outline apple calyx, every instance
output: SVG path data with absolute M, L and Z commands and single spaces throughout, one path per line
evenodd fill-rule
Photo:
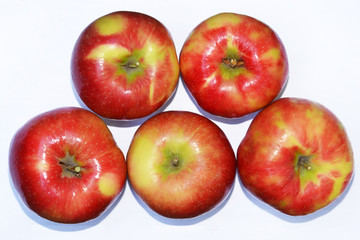
M 297 165 L 298 169 L 301 168 L 301 169 L 305 169 L 309 171 L 312 169 L 310 162 L 310 158 L 312 157 L 304 155 L 299 155 L 297 158 Z
M 58 163 L 62 168 L 62 176 L 65 177 L 81 177 L 81 173 L 82 169 L 76 161 L 74 156 L 69 154 L 67 151 L 66 154 L 64 158 L 60 159 Z
M 244 60 L 241 58 L 232 58 L 224 57 L 226 58 L 222 58 L 222 63 L 223 63 L 228 66 L 232 68 L 239 68 L 244 66 L 245 64 Z

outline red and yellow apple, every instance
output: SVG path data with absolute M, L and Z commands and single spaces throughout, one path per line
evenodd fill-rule
M 79 37 L 74 48 L 71 63 L 71 70 L 74 87 L 82 101 L 89 109 L 103 117 L 111 119 L 136 119 L 150 115 L 164 105 L 174 92 L 178 82 L 179 74 L 179 66 L 175 47 L 170 34 L 163 24 L 151 17 L 141 13 L 120 11 L 108 14 L 99 18 L 86 27 Z
M 304 215 L 312 213 L 326 206 L 335 200 L 349 184 L 353 173 L 353 154 L 350 142 L 343 125 L 335 115 L 322 105 L 309 100 L 294 98 L 285 98 L 276 101 L 264 109 L 255 117 L 237 151 L 238 171 L 243 186 L 260 199 L 284 213 L 290 215 Z
M 194 113 L 183 111 L 170 111 L 158 114 L 149 119 L 140 126 L 133 137 L 126 159 L 129 179 L 130 184 L 137 195 L 154 211 L 163 216 L 170 218 L 192 218 L 203 214 L 218 206 L 221 201 L 226 198 L 232 187 L 236 172 L 236 160 L 234 152 L 226 136 L 218 126 L 205 117 Z
M 182 48 L 180 55 L 180 68 L 183 80 L 194 99 L 201 108 L 211 114 L 228 118 L 237 118 L 256 111 L 268 105 L 279 95 L 285 84 L 288 76 L 288 61 L 284 46 L 275 32 L 267 25 L 251 17 L 233 13 L 221 13 L 207 19 L 199 24 L 189 35 Z
M 68 108 L 61 108 L 40 114 L 29 121 L 22 127 L 18 131 L 14 137 L 10 148 L 9 165 L 12 182 L 20 197 L 29 208 L 40 216 L 49 220 L 62 223 L 80 223 L 96 218 L 110 206 L 123 190 L 126 180 L 126 165 L 123 153 L 117 146 L 111 133 L 104 122 L 97 116 L 91 112 L 84 109 L 70 107 Z

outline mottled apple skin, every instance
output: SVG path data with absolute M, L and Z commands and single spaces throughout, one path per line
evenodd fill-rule
M 341 194 L 348 185 L 353 173 L 353 152 L 345 130 L 339 119 L 325 107 L 310 100 L 294 98 L 284 98 L 276 101 L 263 110 L 255 117 L 237 150 L 238 170 L 242 185 L 256 196 L 275 208 L 288 215 L 304 215 L 312 213 L 328 205 Z
M 80 223 L 96 218 L 111 204 L 124 188 L 126 180 L 126 165 L 123 153 L 117 146 L 110 131 L 105 124 L 99 117 L 87 110 L 73 107 L 64 107 L 40 114 L 29 121 L 17 131 L 10 146 L 9 165 L 12 182 L 20 197 L 29 208 L 42 217 L 55 222 L 66 223 Z M 60 162 L 68 157 L 74 160 L 74 165 L 79 166 L 77 176 L 68 171 L 64 170 Z
M 193 218 L 208 212 L 219 204 L 228 194 L 232 188 L 236 172 L 236 161 L 234 152 L 226 136 L 218 126 L 205 117 L 194 113 L 183 111 L 170 111 L 156 115 L 145 122 L 136 132 L 129 148 L 126 161 L 128 169 L 129 182 L 136 193 L 152 210 L 163 216 L 170 218 Z M 178 166 L 173 165 L 174 158 L 178 160 Z
M 227 118 L 238 118 L 261 109 L 273 101 L 279 94 L 283 88 L 288 77 L 288 62 L 285 48 L 277 34 L 267 25 L 251 17 L 234 13 L 221 13 L 207 19 L 199 24 L 189 35 L 182 48 L 180 55 L 180 68 L 183 80 L 189 91 L 199 106 L 204 110 L 214 115 Z M 242 60 L 237 63 L 243 66 L 232 67 L 223 59 L 231 59 Z
M 174 93 L 179 77 L 179 64 L 174 44 L 170 34 L 163 24 L 151 17 L 142 13 L 121 11 L 102 16 L 86 27 L 79 37 L 74 47 L 71 63 L 71 70 L 74 88 L 85 105 L 100 116 L 111 119 L 135 119 L 147 116 L 159 109 L 170 97 Z

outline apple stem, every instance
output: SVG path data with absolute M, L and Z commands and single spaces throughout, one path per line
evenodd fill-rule
M 130 62 L 123 64 L 120 65 L 123 66 L 130 68 L 135 68 L 139 67 L 140 63 L 138 61 L 134 63 L 128 63 Z
M 74 168 L 74 169 L 76 173 L 80 173 L 81 168 L 78 166 Z
M 74 174 L 75 176 L 80 177 L 81 175 L 81 168 L 78 166 L 73 166 L 65 163 L 61 161 L 59 161 L 59 163 L 63 168 L 63 169 L 68 171 Z
M 223 63 L 231 67 L 232 68 L 238 67 L 242 67 L 246 64 L 245 63 L 240 57 L 240 59 L 230 58 L 222 58 L 222 63 Z

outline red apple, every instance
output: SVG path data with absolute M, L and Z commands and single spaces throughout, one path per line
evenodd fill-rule
M 154 112 L 164 105 L 173 93 L 177 85 L 179 76 L 179 68 L 177 56 L 174 44 L 170 34 L 161 22 L 151 17 L 140 13 L 120 11 L 111 13 L 99 18 L 86 27 L 79 37 L 74 48 L 71 64 L 71 70 L 74 88 L 85 105 L 100 116 L 111 119 L 135 119 L 144 117 Z
M 234 152 L 226 136 L 218 126 L 208 119 L 198 114 L 182 111 L 169 111 L 154 116 L 141 125 L 136 132 L 131 143 L 126 159 L 130 184 L 138 196 L 154 211 L 163 216 L 170 218 L 192 218 L 207 212 L 219 204 L 228 194 L 232 187 L 236 172 L 236 161 Z
M 9 163 L 10 171 L 13 184 L 19 195 L 26 205 L 33 211 L 42 217 L 52 221 L 63 223 L 80 223 L 98 217 L 119 195 L 123 189 L 126 181 L 126 165 L 123 153 L 117 146 L 110 131 L 102 120 L 97 116 L 89 111 L 83 109 L 71 108 L 61 108 L 40 114 L 26 123 L 15 135 L 10 148 Z
M 348 185 L 353 173 L 353 155 L 351 146 L 344 127 L 334 114 L 322 105 L 305 99 L 285 98 L 276 101 L 264 109 L 255 117 L 237 151 L 238 171 L 243 186 L 256 196 L 275 208 L 288 215 L 304 215 L 312 213 L 326 206 L 335 200 L 344 190 Z
M 275 32 L 267 25 L 251 17 L 233 13 L 222 13 L 211 17 L 199 24 L 190 34 L 184 44 L 180 54 L 180 68 L 183 80 L 192 96 L 201 108 L 211 114 L 228 118 L 237 118 L 256 111 L 268 105 L 279 95 L 288 77 L 288 62 L 284 46 Z

